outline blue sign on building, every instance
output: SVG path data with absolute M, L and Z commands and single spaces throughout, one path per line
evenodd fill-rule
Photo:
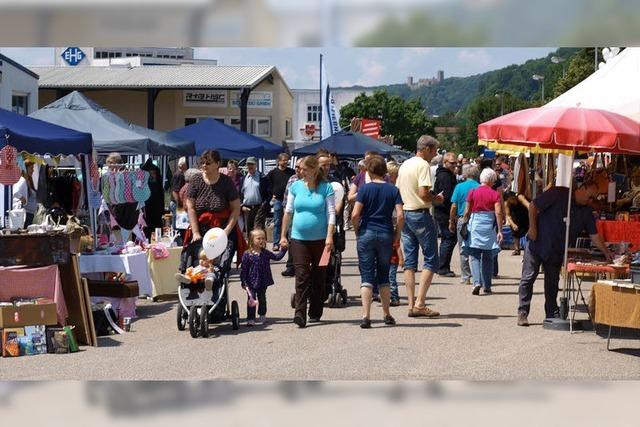
M 75 66 L 79 64 L 86 56 L 80 48 L 76 47 L 69 47 L 64 51 L 62 52 L 61 57 L 71 66 Z

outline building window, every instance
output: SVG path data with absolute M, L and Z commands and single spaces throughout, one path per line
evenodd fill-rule
M 28 114 L 28 95 L 12 95 L 12 111 L 19 114 L 26 115 Z
M 200 116 L 196 117 L 185 117 L 184 121 L 186 126 L 197 123 L 202 120 L 207 119 L 213 119 L 220 122 L 224 124 L 225 122 L 225 118 L 223 117 L 203 116 Z M 237 128 L 239 129 L 239 118 L 238 120 L 238 124 Z
M 116 58 L 118 58 L 122 57 L 122 52 L 116 52 L 115 55 Z
M 319 122 L 320 120 L 320 105 L 314 104 L 307 106 L 307 121 L 310 122 Z
M 186 117 L 184 120 L 184 126 L 188 126 L 197 123 L 197 118 L 190 117 Z
M 289 119 L 285 119 L 285 136 L 286 138 L 290 138 L 292 137 L 291 120 Z
M 261 137 L 271 137 L 271 120 L 268 118 L 257 118 L 252 120 L 252 134 Z

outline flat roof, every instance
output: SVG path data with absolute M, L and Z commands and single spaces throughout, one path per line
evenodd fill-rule
M 20 64 L 6 56 L 0 53 L 0 62 L 6 62 L 24 72 L 33 77 L 37 79 L 39 79 L 39 75 L 34 72 L 31 70 Z
M 131 67 L 126 65 L 120 66 L 79 66 L 75 67 L 57 66 L 35 66 L 29 68 L 40 75 L 39 89 L 144 89 L 148 88 L 167 89 L 241 89 L 245 88 L 253 89 L 272 73 L 278 73 L 276 67 L 267 65 L 238 66 L 202 65 L 183 64 L 166 66 L 160 65 Z

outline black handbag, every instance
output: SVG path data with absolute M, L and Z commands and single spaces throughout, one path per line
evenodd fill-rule
M 461 226 L 460 233 L 460 234 L 463 239 L 463 240 L 467 240 L 469 236 L 468 226 L 468 222 L 463 222 Z

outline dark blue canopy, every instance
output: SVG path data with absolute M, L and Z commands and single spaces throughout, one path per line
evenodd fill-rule
M 92 150 L 92 139 L 91 134 L 80 132 L 9 111 L 0 108 L 0 147 L 9 144 L 15 147 L 19 151 L 25 151 L 31 153 L 59 155 L 89 154 Z
M 319 149 L 325 149 L 330 152 L 334 152 L 340 157 L 351 157 L 355 158 L 364 157 L 365 152 L 370 151 L 374 151 L 386 157 L 393 154 L 400 154 L 405 152 L 385 143 L 360 133 L 347 131 L 341 131 L 317 143 L 302 147 L 294 150 L 292 154 L 297 156 L 304 155 L 315 155 Z
M 284 147 L 272 143 L 263 139 L 241 131 L 231 126 L 226 125 L 214 119 L 205 119 L 194 124 L 171 131 L 169 134 L 175 136 L 195 141 L 196 154 L 199 155 L 207 149 L 217 150 L 223 158 L 243 158 L 251 156 L 262 158 L 276 158 L 278 154 L 284 151 Z

